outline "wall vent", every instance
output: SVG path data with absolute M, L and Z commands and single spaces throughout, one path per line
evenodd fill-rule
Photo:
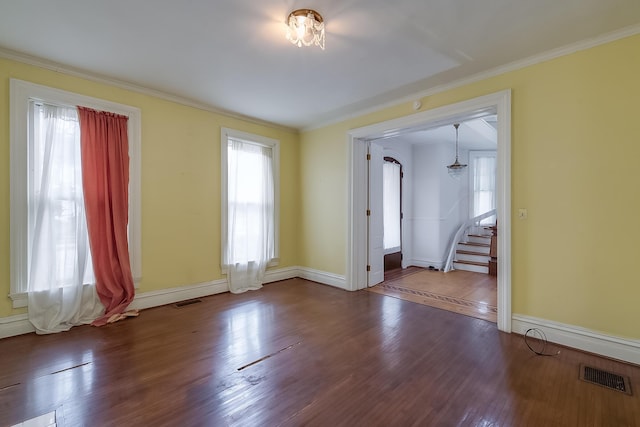
M 630 381 L 628 377 L 584 365 L 580 365 L 580 379 L 586 382 L 598 385 L 630 395 L 632 394 L 631 391 Z

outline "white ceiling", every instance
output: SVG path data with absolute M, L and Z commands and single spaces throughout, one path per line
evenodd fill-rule
M 465 119 L 460 121 L 458 140 L 460 150 L 497 150 L 497 116 L 494 114 L 478 118 Z M 426 145 L 443 143 L 455 146 L 456 133 L 453 124 L 448 124 L 444 125 L 438 125 L 424 129 L 416 128 L 412 128 L 404 129 L 400 134 L 389 137 L 371 140 L 385 147 L 390 147 L 397 144 Z
M 0 0 L 0 47 L 105 77 L 160 91 L 211 107 L 294 128 L 303 128 L 324 123 L 553 49 L 640 23 L 640 0 L 381 0 L 194 0 L 186 1 L 164 0 L 108 0 Z M 285 18 L 292 9 L 316 8 L 324 16 L 326 27 L 326 51 L 315 47 L 297 48 L 285 39 Z

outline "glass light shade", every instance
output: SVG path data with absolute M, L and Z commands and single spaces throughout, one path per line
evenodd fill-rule
M 455 148 L 455 160 L 453 164 L 447 166 L 449 175 L 458 180 L 468 165 L 459 163 L 458 158 L 458 134 L 459 122 L 453 125 L 455 129 L 456 133 Z
M 459 163 L 457 157 L 455 161 L 453 164 L 447 166 L 449 175 L 454 178 L 459 179 L 466 169 L 467 165 L 465 164 L 461 164 Z
M 323 18 L 318 12 L 310 9 L 298 9 L 289 14 L 287 22 L 288 27 L 286 37 L 293 44 L 297 45 L 298 47 L 316 45 L 324 50 L 325 44 L 325 34 Z

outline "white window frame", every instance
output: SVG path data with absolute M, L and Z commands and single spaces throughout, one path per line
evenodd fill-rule
M 28 110 L 30 101 L 35 100 L 56 105 L 75 107 L 79 105 L 94 109 L 128 116 L 128 131 L 130 166 L 129 199 L 129 249 L 132 272 L 136 286 L 142 280 L 141 247 L 141 116 L 140 109 L 133 107 L 28 82 L 16 79 L 10 79 L 10 215 L 10 272 L 10 296 L 14 308 L 27 307 L 26 285 L 28 276 L 27 253 L 28 244 L 27 226 L 28 210 L 27 201 L 28 175 L 27 171 L 28 133 Z
M 496 160 L 496 174 L 494 178 L 496 180 L 496 184 L 494 194 L 494 202 L 497 208 L 497 150 L 471 150 L 468 152 L 469 174 L 468 172 L 469 200 L 469 218 L 474 218 L 474 170 L 473 172 L 474 164 L 474 159 L 480 157 L 494 157 Z
M 225 264 L 224 255 L 227 249 L 228 235 L 228 148 L 229 138 L 242 140 L 251 143 L 271 148 L 273 156 L 274 206 L 274 255 L 271 261 L 266 265 L 270 267 L 278 265 L 279 261 L 279 228 L 280 186 L 280 141 L 275 139 L 224 127 L 221 127 L 221 222 L 221 267 L 223 275 L 227 273 L 227 267 Z

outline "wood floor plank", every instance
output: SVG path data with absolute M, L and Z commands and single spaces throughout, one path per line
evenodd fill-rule
M 497 322 L 497 282 L 495 276 L 467 271 L 457 270 L 446 273 L 425 269 L 416 269 L 411 270 L 407 269 L 407 273 L 395 272 L 381 284 L 368 288 L 369 291 L 449 311 L 490 321 Z
M 393 297 L 490 321 L 497 322 L 497 282 L 496 277 L 480 273 L 458 270 L 447 273 L 425 269 L 418 269 L 414 267 L 405 273 L 397 272 L 385 277 L 385 282 L 369 288 L 369 291 Z
M 179 308 L 168 306 L 141 311 L 140 316 L 100 328 L 82 326 L 61 334 L 45 336 L 27 335 L 0 340 L 0 426 L 8 426 L 54 410 L 60 414 L 60 426 L 172 426 L 176 425 L 253 426 L 352 426 L 357 425 L 484 426 L 640 426 L 640 368 L 562 347 L 558 357 L 536 357 L 517 335 L 500 333 L 493 323 L 365 291 L 348 292 L 295 278 L 265 286 L 262 290 L 238 295 L 224 294 L 203 298 L 203 302 Z M 579 380 L 579 365 L 583 363 L 629 376 L 635 393 L 630 396 Z

